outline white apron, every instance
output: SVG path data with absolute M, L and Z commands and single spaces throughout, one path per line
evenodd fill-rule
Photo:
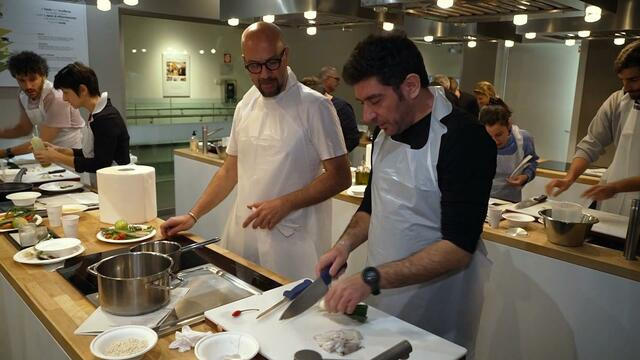
M 46 112 L 44 108 L 44 100 L 47 95 L 55 90 L 52 83 L 48 80 L 45 79 L 37 108 L 30 108 L 28 95 L 21 90 L 19 94 L 19 98 L 27 116 L 33 125 L 34 136 L 39 136 L 39 130 L 38 126 L 46 120 Z M 52 142 L 55 145 L 68 148 L 76 148 L 81 142 L 81 132 L 76 128 L 61 128 L 56 137 Z
M 368 240 L 368 264 L 374 266 L 405 258 L 442 239 L 441 228 L 441 195 L 438 185 L 437 167 L 441 138 L 447 130 L 440 120 L 451 112 L 452 108 L 439 87 L 429 87 L 435 96 L 427 144 L 421 149 L 412 150 L 409 145 L 397 142 L 381 132 L 376 139 L 373 153 L 372 210 Z M 368 297 L 368 302 L 375 307 L 465 347 L 471 348 L 482 303 L 480 281 L 473 280 L 478 274 L 479 265 L 488 262 L 482 252 L 483 246 L 481 240 L 469 268 L 425 283 L 394 289 L 382 289 L 380 295 Z
M 514 136 L 517 148 L 516 152 L 511 155 L 497 155 L 497 161 L 496 172 L 493 181 L 491 191 L 491 197 L 494 198 L 515 202 L 521 201 L 521 188 L 508 185 L 507 178 L 524 158 L 523 142 L 523 138 L 518 127 L 512 124 L 511 131 Z
M 282 94 L 275 98 L 258 97 L 244 119 L 237 124 L 238 168 L 237 198 L 225 227 L 223 240 L 228 249 L 279 274 L 292 279 L 307 277 L 315 278 L 314 267 L 320 255 L 330 249 L 331 233 L 331 209 L 329 200 L 292 212 L 272 229 L 253 229 L 252 224 L 243 229 L 242 224 L 251 213 L 247 206 L 258 201 L 270 200 L 305 187 L 321 174 L 322 166 L 310 170 L 308 137 L 304 133 L 294 116 L 304 116 L 305 109 L 296 106 L 300 101 L 301 85 L 289 71 L 289 82 L 293 83 Z
M 627 95 L 623 98 L 626 103 L 621 105 L 623 108 L 621 112 L 622 119 L 626 118 L 626 122 L 622 130 L 613 160 L 602 179 L 602 183 L 614 182 L 622 179 L 636 176 L 640 176 L 640 110 L 634 109 L 634 101 Z M 631 200 L 640 198 L 640 192 L 617 193 L 613 198 L 605 200 L 600 203 L 600 210 L 612 213 L 628 216 L 630 211 Z

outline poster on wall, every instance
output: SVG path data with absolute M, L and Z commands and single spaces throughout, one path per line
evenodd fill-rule
M 162 55 L 163 83 L 163 97 L 190 97 L 190 72 L 191 72 L 189 55 L 185 54 L 170 54 L 166 53 Z
M 7 61 L 11 54 L 27 50 L 35 52 L 47 60 L 49 67 L 49 78 L 53 79 L 58 70 L 71 62 L 78 61 L 88 64 L 88 48 L 87 39 L 86 8 L 85 4 L 74 4 L 54 1 L 36 0 L 0 0 L 0 87 L 14 87 L 18 85 L 11 76 L 7 68 Z

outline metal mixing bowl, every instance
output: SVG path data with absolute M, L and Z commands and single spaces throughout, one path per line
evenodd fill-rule
M 551 242 L 558 245 L 574 247 L 579 246 L 583 244 L 593 225 L 599 222 L 598 218 L 584 213 L 581 222 L 575 222 L 571 223 L 555 220 L 552 217 L 552 209 L 539 210 L 539 214 L 543 219 L 548 239 Z

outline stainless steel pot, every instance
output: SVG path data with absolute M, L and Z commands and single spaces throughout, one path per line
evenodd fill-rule
M 188 245 L 183 247 L 179 243 L 165 240 L 151 241 L 139 244 L 130 248 L 130 252 L 146 252 L 163 254 L 170 256 L 173 261 L 173 265 L 171 269 L 173 273 L 177 273 L 180 269 L 181 255 L 183 252 L 193 250 L 214 243 L 219 242 L 221 238 L 215 238 L 213 239 Z
M 116 315 L 129 316 L 139 315 L 151 312 L 160 308 L 168 303 L 170 299 L 170 291 L 182 284 L 183 280 L 170 271 L 174 261 L 168 256 L 162 254 L 137 252 L 118 254 L 102 260 L 88 267 L 88 271 L 98 277 L 99 303 L 103 310 Z M 177 278 L 176 282 L 172 284 L 172 278 Z
M 582 246 L 593 225 L 599 222 L 599 218 L 584 213 L 580 222 L 569 223 L 553 219 L 552 216 L 552 209 L 539 210 L 539 214 L 543 219 L 548 240 L 553 243 L 558 245 L 574 247 Z

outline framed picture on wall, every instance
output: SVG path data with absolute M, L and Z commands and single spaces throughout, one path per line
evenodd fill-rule
M 190 97 L 190 74 L 191 70 L 190 65 L 190 57 L 186 54 L 174 54 L 164 53 L 162 56 L 162 71 L 163 97 Z

